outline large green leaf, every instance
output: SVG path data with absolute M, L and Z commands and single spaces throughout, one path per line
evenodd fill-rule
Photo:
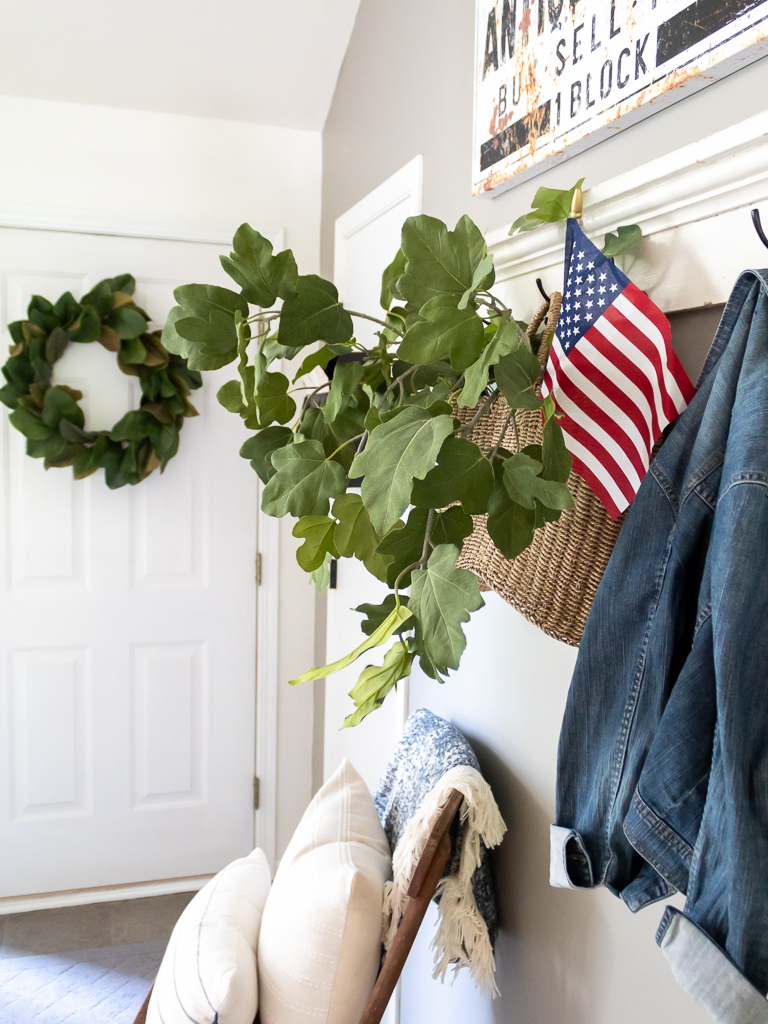
M 107 318 L 107 325 L 116 332 L 121 340 L 126 340 L 137 338 L 147 330 L 148 323 L 142 315 L 135 309 L 128 307 L 121 307 L 112 311 Z
M 397 599 L 394 593 L 389 593 L 379 605 L 365 603 L 358 606 L 353 610 L 365 616 L 359 627 L 365 635 L 371 635 L 391 613 L 396 606 Z M 402 595 L 399 600 L 401 604 L 407 606 L 408 598 Z
M 330 361 L 334 358 L 334 353 L 327 345 L 323 345 L 317 350 L 306 356 L 293 378 L 294 383 L 317 366 L 319 366 L 325 369 Z
M 519 337 L 520 333 L 515 323 L 507 319 L 498 324 L 490 340 L 479 357 L 465 372 L 464 386 L 458 400 L 459 407 L 474 407 L 478 402 L 481 394 L 488 384 L 490 368 L 495 365 L 505 356 L 516 350 L 520 343 Z
M 80 303 L 77 302 L 71 292 L 64 292 L 56 302 L 53 308 L 53 313 L 59 320 L 63 327 L 68 326 L 78 316 L 80 309 Z M 83 305 L 88 304 L 86 295 L 83 300 Z
M 334 534 L 336 548 L 340 557 L 354 557 L 363 562 L 369 572 L 381 580 L 385 579 L 389 559 L 376 551 L 381 539 L 371 525 L 369 514 L 362 502 L 360 495 L 355 493 L 345 493 L 336 498 L 333 505 L 332 515 L 339 521 Z
M 112 441 L 127 441 L 142 440 L 147 437 L 153 438 L 159 436 L 160 424 L 156 418 L 150 413 L 139 410 L 132 410 L 125 414 L 115 425 L 110 432 L 109 436 Z
M 272 454 L 272 464 L 276 472 L 266 485 L 262 500 L 262 509 L 268 515 L 279 517 L 289 514 L 297 518 L 308 515 L 327 515 L 330 507 L 330 499 L 342 493 L 346 486 L 346 475 L 343 468 L 337 463 L 327 459 L 319 441 L 309 440 L 276 449 Z
M 464 309 L 472 298 L 476 295 L 478 291 L 485 291 L 491 287 L 495 280 L 495 271 L 492 255 L 486 254 L 475 269 L 470 287 L 464 293 L 459 301 L 458 306 L 459 309 Z
M 507 559 L 513 559 L 523 552 L 531 543 L 536 525 L 536 512 L 515 502 L 510 498 L 504 485 L 503 475 L 500 471 L 495 487 L 488 504 L 489 513 L 487 521 L 487 530 L 495 545 Z
M 245 411 L 242 395 L 242 385 L 240 380 L 231 380 L 222 385 L 217 392 L 217 399 L 221 405 L 231 413 L 240 414 Z
M 505 460 L 503 470 L 504 484 L 508 494 L 513 501 L 527 509 L 534 510 L 536 499 L 549 508 L 563 510 L 573 507 L 574 503 L 573 497 L 565 484 L 556 481 L 544 479 L 541 475 L 544 467 L 541 463 L 521 452 Z
M 461 624 L 468 621 L 471 613 L 484 605 L 476 574 L 456 567 L 459 549 L 451 544 L 443 544 L 436 547 L 430 556 L 426 569 L 413 570 L 409 607 L 419 626 L 419 645 L 440 674 L 457 668 L 467 642 Z
M 387 585 L 393 588 L 399 575 L 408 567 L 421 560 L 428 517 L 428 508 L 414 508 L 410 512 L 406 523 L 398 523 L 379 544 L 378 552 L 391 560 L 387 566 L 386 579 Z M 442 512 L 436 512 L 433 518 L 431 537 L 432 545 L 451 543 L 460 549 L 465 538 L 471 534 L 473 527 L 472 519 L 458 506 L 454 506 Z M 397 585 L 401 588 L 407 587 L 411 580 L 411 573 L 406 573 Z
M 89 343 L 97 340 L 101 332 L 101 319 L 94 306 L 84 306 L 76 319 L 68 329 L 68 334 L 71 341 L 79 343 Z
M 397 287 L 404 298 L 420 309 L 430 298 L 440 295 L 454 296 L 456 306 L 466 291 L 471 289 L 476 269 L 486 254 L 486 246 L 481 232 L 466 215 L 461 218 L 453 231 L 449 231 L 443 222 L 424 214 L 406 219 L 402 231 L 402 249 L 408 261 L 405 272 L 398 280 Z
M 575 191 L 583 185 L 583 177 L 570 189 L 562 190 L 540 187 L 535 194 L 532 204 L 532 211 L 516 219 L 511 226 L 509 233 L 511 235 L 519 231 L 527 231 L 532 230 L 544 223 L 563 221 L 569 218 Z
M 481 353 L 484 343 L 484 324 L 473 308 L 460 310 L 451 304 L 451 297 L 442 295 L 429 300 L 420 311 L 420 316 L 426 318 L 409 327 L 398 350 L 398 357 L 408 362 L 426 365 L 442 360 L 448 360 L 456 370 L 463 371 L 473 364 Z
M 55 459 L 61 455 L 68 446 L 67 440 L 61 436 L 58 432 L 52 431 L 49 437 L 41 439 L 36 439 L 28 438 L 26 445 L 26 452 L 28 456 L 36 458 L 45 458 L 47 464 L 50 459 Z
M 411 616 L 411 611 L 401 603 L 390 614 L 374 632 L 356 648 L 347 655 L 330 664 L 311 669 L 295 680 L 290 680 L 290 685 L 296 685 L 300 683 L 324 678 L 350 665 L 367 650 L 385 643 L 395 632 L 399 632 L 403 628 L 410 628 L 404 624 Z
M 324 417 L 320 415 L 320 425 L 324 447 L 329 456 L 333 453 L 334 460 L 340 462 L 348 472 L 356 452 L 354 445 L 345 443 L 357 437 L 367 428 L 365 423 L 368 404 L 368 398 L 360 388 L 351 395 L 330 424 L 326 424 Z
M 324 415 L 326 423 L 331 424 L 339 414 L 343 406 L 353 393 L 363 378 L 364 368 L 360 362 L 337 362 L 334 369 L 329 392 L 324 407 Z
M 407 263 L 407 259 L 403 250 L 399 249 L 393 260 L 383 272 L 380 299 L 380 304 L 384 310 L 389 310 L 393 299 L 403 299 L 397 286 L 397 281 L 403 273 Z
M 260 431 L 254 436 L 245 441 L 240 450 L 241 457 L 249 459 L 253 468 L 263 483 L 267 484 L 274 475 L 276 471 L 272 465 L 272 455 L 275 450 L 289 444 L 293 435 L 289 428 L 281 426 L 270 426 Z
M 238 228 L 233 240 L 234 251 L 228 257 L 220 256 L 222 267 L 241 288 L 244 296 L 249 302 L 264 308 L 272 307 L 278 298 L 291 299 L 296 295 L 298 276 L 297 266 L 292 251 L 286 250 L 273 257 L 273 244 L 245 222 Z
M 494 473 L 490 462 L 476 444 L 464 438 L 447 437 L 437 457 L 437 465 L 422 481 L 415 481 L 412 493 L 413 505 L 429 508 L 443 508 L 456 501 L 461 502 L 465 512 L 472 514 L 481 514 L 487 510 L 487 503 L 494 486 Z
M 562 430 L 554 415 L 547 419 L 543 429 L 542 457 L 543 465 L 543 475 L 546 479 L 566 483 L 569 477 L 572 465 L 572 458 L 565 444 Z
M 607 233 L 604 241 L 603 254 L 610 258 L 614 258 L 624 252 L 625 250 L 639 242 L 642 236 L 642 229 L 637 225 L 622 225 L 617 228 L 615 234 L 611 233 Z
M 329 345 L 346 343 L 352 338 L 353 326 L 351 317 L 338 300 L 338 291 L 332 283 L 315 275 L 298 276 L 296 295 L 283 304 L 278 338 L 282 344 L 295 347 L 302 347 L 317 341 L 324 341 Z
M 399 680 L 409 675 L 413 657 L 404 641 L 396 641 L 392 648 L 386 653 L 382 666 L 370 665 L 365 668 L 349 695 L 354 701 L 356 710 L 345 719 L 343 728 L 355 727 L 369 714 L 380 707 L 388 694 L 396 685 Z
M 453 431 L 453 421 L 449 415 L 431 416 L 427 410 L 410 406 L 405 408 L 393 419 L 379 425 L 370 434 L 365 449 L 355 457 L 350 472 L 353 477 L 363 476 L 362 499 L 369 512 L 374 529 L 382 536 L 398 521 L 410 502 L 413 480 L 422 478 L 433 468 L 444 439 Z
M 259 425 L 265 427 L 275 421 L 282 423 L 289 421 L 294 415 L 296 411 L 296 405 L 293 399 L 287 392 L 290 385 L 287 377 L 281 373 L 264 372 L 259 382 L 256 397 L 256 403 Z
M 213 285 L 189 284 L 177 288 L 173 293 L 179 305 L 171 310 L 162 335 L 162 343 L 168 351 L 186 358 L 191 370 L 204 370 L 217 369 L 236 358 L 238 341 L 235 323 L 235 312 L 239 310 L 243 317 L 248 317 L 248 304 L 245 298 L 229 289 Z
M 326 553 L 337 558 L 339 554 L 334 543 L 334 533 L 336 526 L 334 519 L 324 516 L 304 516 L 295 523 L 292 533 L 294 537 L 303 538 L 304 542 L 297 550 L 296 556 L 299 566 L 306 572 L 310 573 L 316 570 L 325 562 Z
M 64 354 L 69 344 L 69 337 L 66 332 L 62 328 L 58 327 L 51 332 L 46 341 L 45 348 L 45 358 L 48 363 L 53 364 Z
M 45 392 L 44 404 L 42 414 L 42 420 L 48 427 L 59 428 L 60 420 L 65 419 L 81 428 L 84 427 L 85 418 L 82 410 L 67 392 L 58 387 L 51 387 Z
M 9 420 L 14 427 L 30 440 L 44 440 L 52 436 L 56 432 L 53 428 L 47 425 L 38 417 L 24 408 L 16 408 L 9 416 Z
M 494 372 L 497 385 L 512 409 L 526 409 L 533 410 L 542 408 L 542 401 L 535 393 L 535 386 L 541 373 L 541 368 L 537 358 L 525 344 L 520 344 L 501 358 L 495 368 Z
M 333 559 L 331 554 L 327 553 L 323 562 L 319 567 L 310 573 L 310 580 L 315 586 L 318 593 L 322 593 L 330 585 L 330 566 Z

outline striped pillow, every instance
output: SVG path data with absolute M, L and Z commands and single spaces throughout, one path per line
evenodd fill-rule
M 265 855 L 259 848 L 247 857 L 232 862 L 203 887 L 184 910 L 173 931 L 155 983 L 147 1014 L 147 1024 L 253 1024 L 258 1008 L 258 994 L 256 952 L 263 910 L 270 887 L 271 875 Z

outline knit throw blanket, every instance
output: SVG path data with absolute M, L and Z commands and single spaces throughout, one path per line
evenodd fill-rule
M 458 789 L 463 796 L 458 825 L 451 832 L 451 855 L 435 895 L 440 923 L 433 944 L 435 966 L 434 977 L 444 980 L 449 965 L 454 964 L 454 972 L 466 966 L 479 989 L 497 996 L 493 947 L 498 932 L 496 906 L 486 851 L 500 843 L 506 829 L 489 786 L 480 774 L 478 760 L 464 736 L 449 723 L 423 708 L 410 715 L 401 739 L 373 798 L 393 853 L 393 879 L 385 889 L 383 945 L 390 947 L 408 901 L 407 891 L 430 832 L 452 789 Z

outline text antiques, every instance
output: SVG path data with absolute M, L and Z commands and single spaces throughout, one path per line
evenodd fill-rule
M 574 151 L 589 147 L 613 132 L 768 53 L 768 0 L 618 0 L 477 0 L 475 113 L 473 167 L 473 195 L 509 186 L 514 175 L 561 160 L 568 146 Z

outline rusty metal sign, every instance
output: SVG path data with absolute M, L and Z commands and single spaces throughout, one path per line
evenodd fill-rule
M 768 0 L 505 0 L 477 0 L 473 194 L 498 191 L 586 147 L 768 53 Z

